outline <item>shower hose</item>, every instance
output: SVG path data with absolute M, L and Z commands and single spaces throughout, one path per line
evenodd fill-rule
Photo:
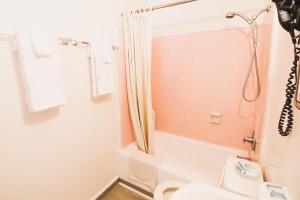
M 279 134 L 283 136 L 288 136 L 292 132 L 293 124 L 293 99 L 297 86 L 297 68 L 299 59 L 300 49 L 297 45 L 300 45 L 300 34 L 295 38 L 295 29 L 293 23 L 290 32 L 292 38 L 294 49 L 294 58 L 293 65 L 291 69 L 286 87 L 286 98 L 280 117 L 278 125 Z M 246 79 L 244 83 L 243 90 L 243 97 L 245 101 L 249 102 L 253 102 L 257 100 L 260 94 L 260 90 L 261 90 L 259 74 L 258 68 L 257 53 L 257 49 L 259 33 L 258 26 L 254 19 L 249 20 L 251 27 L 253 46 L 253 54 Z M 253 68 L 255 65 L 256 82 L 257 88 L 255 96 L 253 98 L 247 97 L 246 92 L 247 85 L 250 80 L 251 75 Z
M 249 66 L 247 75 L 243 86 L 243 90 L 242 95 L 243 95 L 243 99 L 248 102 L 253 102 L 257 100 L 260 94 L 260 80 L 258 68 L 257 51 L 258 39 L 259 35 L 259 31 L 257 23 L 253 20 L 249 20 L 251 27 L 252 38 L 253 46 L 253 55 Z M 254 97 L 247 97 L 246 90 L 248 84 L 250 80 L 252 69 L 253 71 L 253 66 L 255 66 L 254 70 L 255 70 L 256 79 L 256 83 L 257 89 L 255 94 Z

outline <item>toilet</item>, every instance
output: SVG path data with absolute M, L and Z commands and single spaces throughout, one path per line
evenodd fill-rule
M 154 200 L 170 200 L 172 194 L 180 188 L 186 185 L 187 183 L 182 182 L 178 181 L 167 181 L 160 183 L 156 188 L 154 192 Z
M 234 157 L 229 157 L 226 162 L 224 169 L 222 183 L 220 187 L 211 186 L 217 190 L 221 190 L 228 193 L 228 192 L 241 196 L 237 199 L 265 200 L 272 200 L 275 198 L 279 200 L 291 200 L 288 190 L 284 187 L 273 183 L 264 182 L 262 170 L 260 165 L 256 163 L 250 161 L 244 160 Z M 181 182 L 175 181 L 167 181 L 163 182 L 157 186 L 154 192 L 154 200 L 171 200 L 173 194 L 179 193 L 184 190 L 194 183 L 189 184 Z M 212 198 L 215 199 L 220 199 L 218 198 Z

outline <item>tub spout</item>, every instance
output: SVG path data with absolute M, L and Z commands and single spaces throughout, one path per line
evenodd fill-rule
M 252 151 L 255 151 L 256 147 L 257 140 L 256 139 L 255 134 L 255 130 L 252 135 L 252 136 L 245 137 L 243 140 L 244 143 L 248 143 L 252 145 L 251 146 Z
M 243 156 L 237 155 L 236 157 L 240 159 L 249 160 L 247 161 L 252 161 L 252 158 L 247 156 Z

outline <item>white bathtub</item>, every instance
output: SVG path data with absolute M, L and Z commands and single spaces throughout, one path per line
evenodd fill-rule
M 247 152 L 240 150 L 207 143 L 160 132 L 157 131 L 154 135 L 154 155 L 151 156 L 139 151 L 135 144 L 132 144 L 118 152 L 118 173 L 121 178 L 134 183 L 145 189 L 151 190 L 150 188 L 144 187 L 144 185 L 130 179 L 129 174 L 129 161 L 131 157 L 144 163 L 151 166 L 154 166 L 158 171 L 156 179 L 157 184 L 167 180 L 174 180 L 187 182 L 198 181 L 202 181 L 202 182 L 217 186 L 219 184 L 222 173 L 223 166 L 228 156 L 235 156 L 238 154 L 244 154 Z

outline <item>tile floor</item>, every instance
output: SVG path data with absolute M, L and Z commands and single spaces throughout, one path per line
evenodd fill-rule
M 131 191 L 119 184 L 118 184 L 102 199 L 100 200 L 147 200 L 147 198 L 145 198 L 138 194 Z M 148 199 L 150 199 L 149 197 Z

